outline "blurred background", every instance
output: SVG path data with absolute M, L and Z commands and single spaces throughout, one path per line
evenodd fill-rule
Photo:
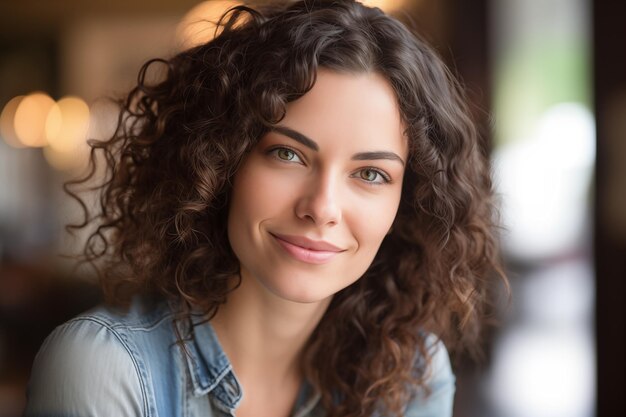
M 503 220 L 502 244 L 513 293 L 509 306 L 503 298 L 498 327 L 491 331 L 485 343 L 485 360 L 476 366 L 463 358 L 454 358 L 458 378 L 455 417 L 581 417 L 622 415 L 624 404 L 624 281 L 626 277 L 626 111 L 625 2 L 602 0 L 383 0 L 368 2 L 412 22 L 434 46 L 466 85 L 493 161 L 493 171 Z M 104 138 L 111 134 L 116 118 L 115 108 L 107 98 L 120 96 L 134 85 L 139 67 L 149 58 L 170 56 L 183 48 L 208 39 L 212 32 L 201 20 L 213 20 L 236 2 L 187 0 L 0 0 L 0 417 L 20 416 L 25 400 L 25 389 L 34 355 L 44 338 L 55 326 L 98 303 L 101 297 L 91 270 L 78 268 L 65 255 L 78 252 L 85 236 L 69 237 L 62 226 L 81 217 L 77 206 L 62 191 L 62 183 L 81 174 L 87 157 L 86 138 Z

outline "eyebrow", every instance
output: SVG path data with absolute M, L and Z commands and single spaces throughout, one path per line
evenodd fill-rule
M 396 161 L 400 162 L 404 166 L 405 164 L 401 157 L 396 154 L 396 153 L 384 151 L 377 151 L 375 152 L 363 152 L 355 154 L 352 158 L 352 160 L 378 160 L 382 159 Z
M 274 126 L 272 130 L 282 134 L 291 138 L 309 148 L 315 151 L 319 151 L 319 147 L 317 143 L 311 139 L 307 137 L 301 133 L 294 130 L 285 126 Z
M 280 126 L 275 126 L 270 130 L 277 132 L 290 138 L 315 151 L 319 151 L 319 145 L 314 141 L 303 134 L 288 127 L 278 125 Z M 393 152 L 385 151 L 374 151 L 372 152 L 361 152 L 354 155 L 351 159 L 360 161 L 367 160 L 378 160 L 382 159 L 389 160 L 398 161 L 404 166 L 405 164 L 402 158 Z

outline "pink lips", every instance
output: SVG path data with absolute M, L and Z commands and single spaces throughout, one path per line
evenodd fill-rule
M 296 259 L 306 263 L 319 264 L 327 263 L 344 250 L 324 241 L 316 241 L 300 236 L 281 235 L 277 234 L 271 234 L 276 240 L 279 245 L 289 254 Z

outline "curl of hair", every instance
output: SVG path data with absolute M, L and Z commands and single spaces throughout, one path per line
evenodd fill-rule
M 153 294 L 182 306 L 181 317 L 190 317 L 192 305 L 211 318 L 229 294 L 229 279 L 238 274 L 239 264 L 228 243 L 226 221 L 232 180 L 242 159 L 264 133 L 284 116 L 286 105 L 312 88 L 319 67 L 346 73 L 378 72 L 388 80 L 396 94 L 410 148 L 399 210 L 391 232 L 384 240 L 370 268 L 359 281 L 337 293 L 305 348 L 302 366 L 308 380 L 322 392 L 322 402 L 330 416 L 368 416 L 381 409 L 390 415 L 401 415 L 406 402 L 424 385 L 431 356 L 424 336 L 431 331 L 450 347 L 474 345 L 484 316 L 490 280 L 494 271 L 502 277 L 496 241 L 491 184 L 485 155 L 480 150 L 479 137 L 460 87 L 436 54 L 402 24 L 378 10 L 350 0 L 310 0 L 254 10 L 244 6 L 233 7 L 221 20 L 220 34 L 207 43 L 182 52 L 168 60 L 150 60 L 141 69 L 137 85 L 120 104 L 121 110 L 115 135 L 104 141 L 93 140 L 89 175 L 66 186 L 86 183 L 95 176 L 97 152 L 105 156 L 106 176 L 96 188 L 101 191 L 98 209 L 92 219 L 80 197 L 69 191 L 85 208 L 85 222 L 68 227 L 81 228 L 93 223 L 98 226 L 85 245 L 83 257 L 86 261 L 106 260 L 99 268 L 104 292 L 110 302 L 125 303 L 136 293 Z M 148 84 L 145 73 L 156 64 L 166 69 L 161 80 Z M 418 357 L 425 359 L 425 366 L 411 367 Z

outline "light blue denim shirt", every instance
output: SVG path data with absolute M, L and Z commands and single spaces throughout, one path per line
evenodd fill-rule
M 119 417 L 134 416 L 157 417 L 217 417 L 234 416 L 243 394 L 241 387 L 210 323 L 196 326 L 191 338 L 185 342 L 187 353 L 176 343 L 177 337 L 174 328 L 174 314 L 165 303 L 149 309 L 140 302 L 135 302 L 126 314 L 102 307 L 83 314 L 58 327 L 45 341 L 35 360 L 27 394 L 26 417 Z M 447 352 L 441 342 L 434 344 L 432 376 L 429 381 L 431 396 L 418 395 L 407 407 L 405 417 L 451 417 L 455 380 L 451 370 Z M 318 395 L 307 384 L 303 384 L 292 412 L 292 417 L 321 417 L 325 415 Z

